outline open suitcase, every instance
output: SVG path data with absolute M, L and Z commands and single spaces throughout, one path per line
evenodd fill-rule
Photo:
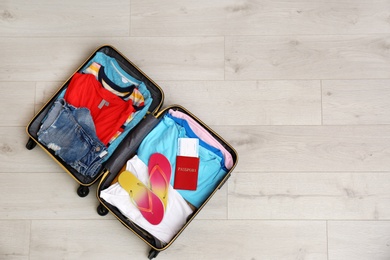
M 103 216 L 110 212 L 124 225 L 150 246 L 149 259 L 156 257 L 160 251 L 167 249 L 183 231 L 206 204 L 217 190 L 221 188 L 230 176 L 237 163 L 238 157 L 235 149 L 221 137 L 190 112 L 180 105 L 172 105 L 162 109 L 164 94 L 161 88 L 134 64 L 112 46 L 104 45 L 95 50 L 32 119 L 26 129 L 29 136 L 26 148 L 32 150 L 37 144 L 44 150 L 80 185 L 77 192 L 80 197 L 88 196 L 89 187 L 100 179 L 97 191 L 97 197 L 100 203 L 97 209 L 98 214 Z M 199 164 L 197 186 L 193 191 L 174 188 L 178 141 L 178 137 L 199 139 Z M 77 102 L 86 103 L 94 101 L 96 87 L 89 87 L 99 81 L 99 88 L 105 88 L 105 94 L 109 91 L 116 94 L 116 99 L 104 98 L 96 104 L 99 112 L 111 105 L 115 107 L 118 97 L 125 101 L 118 104 L 132 103 L 121 110 L 112 110 L 103 117 L 94 117 L 93 110 L 89 111 L 77 106 Z M 172 177 L 167 181 L 166 171 L 159 168 L 154 179 L 165 179 L 164 199 L 151 202 L 155 195 L 151 187 L 158 187 L 159 183 L 152 185 L 152 169 L 148 168 L 155 153 L 169 160 Z M 129 176 L 137 178 L 142 181 L 137 183 L 147 194 L 148 202 L 137 201 L 137 196 L 123 188 L 128 182 L 119 182 Z M 159 222 L 153 224 L 146 218 L 156 218 L 158 212 L 157 208 L 162 205 L 163 210 Z M 145 210 L 140 203 L 153 206 Z M 95 123 L 96 129 L 91 126 L 91 122 Z M 120 111 L 117 115 L 111 111 Z

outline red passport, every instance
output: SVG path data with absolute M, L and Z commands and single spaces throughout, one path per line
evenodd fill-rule
M 174 181 L 174 186 L 173 184 L 174 189 L 191 190 L 196 190 L 197 188 L 198 176 L 199 162 L 199 158 L 197 157 L 177 156 L 176 161 L 176 165 Z

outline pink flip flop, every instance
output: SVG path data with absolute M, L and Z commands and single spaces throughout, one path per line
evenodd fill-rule
M 119 184 L 128 192 L 131 200 L 134 205 L 138 208 L 145 219 L 150 223 L 154 225 L 159 224 L 162 220 L 164 216 L 164 206 L 160 198 L 151 191 L 133 174 L 129 171 L 124 171 L 119 175 L 118 180 Z
M 150 189 L 161 199 L 163 203 L 165 208 L 167 207 L 168 198 L 168 194 L 171 176 L 171 165 L 167 158 L 163 154 L 157 153 L 153 153 L 149 159 L 148 167 L 149 175 L 149 181 Z

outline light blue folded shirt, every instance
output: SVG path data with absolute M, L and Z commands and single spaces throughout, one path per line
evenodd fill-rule
M 147 166 L 150 156 L 154 153 L 161 153 L 168 159 L 171 164 L 172 173 L 171 182 L 172 187 L 174 182 L 176 161 L 178 142 L 178 138 L 184 137 L 188 137 L 185 128 L 179 125 L 171 118 L 165 115 L 162 120 L 145 138 L 138 149 L 137 155 Z M 196 207 L 200 207 L 203 203 L 210 195 L 227 173 L 223 166 L 223 159 L 212 151 L 200 145 L 199 150 L 199 158 L 200 160 L 198 174 L 198 183 L 197 190 L 193 191 L 187 190 L 177 190 L 183 197 L 183 198 Z

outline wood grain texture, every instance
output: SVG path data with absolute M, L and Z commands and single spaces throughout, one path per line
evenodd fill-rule
M 365 173 L 337 173 L 327 172 L 305 173 L 280 172 L 268 173 L 248 173 L 240 172 L 233 175 L 229 184 L 229 219 L 349 219 L 366 220 L 390 219 L 390 210 L 388 206 L 390 202 L 390 172 L 378 173 L 373 172 Z
M 320 81 L 279 81 L 274 81 L 163 81 L 162 80 L 161 85 L 166 93 L 165 104 L 182 104 L 193 113 L 209 124 L 216 125 L 317 125 L 321 124 L 321 98 Z M 214 113 L 209 113 L 211 107 Z
M 40 110 L 57 92 L 60 89 L 64 82 L 59 82 L 55 81 L 57 82 L 38 82 L 36 83 L 35 104 L 35 113 L 38 113 Z
M 328 80 L 322 82 L 323 108 L 323 123 L 330 125 L 335 124 L 350 125 L 373 124 L 390 124 L 390 80 Z
M 326 230 L 326 224 L 322 221 L 278 221 L 239 220 L 235 221 L 195 221 L 189 226 L 172 246 L 170 250 L 175 251 L 174 255 L 167 252 L 167 256 L 161 259 L 228 259 L 268 259 L 272 260 L 281 259 L 310 259 L 323 260 L 327 259 L 326 254 L 326 241 L 324 237 Z M 277 250 L 273 249 L 277 246 Z M 205 247 L 205 244 L 210 246 Z
M 30 231 L 30 220 L 0 220 L 0 259 L 21 260 L 29 260 Z
M 138 259 L 145 258 L 150 248 L 111 215 L 102 218 L 96 214 L 96 186 L 92 187 L 88 197 L 81 199 L 75 194 L 78 184 L 39 147 L 29 152 L 25 147 L 28 138 L 24 128 L 31 118 L 74 71 L 101 45 L 112 44 L 164 89 L 165 96 L 164 107 L 176 103 L 183 105 L 212 128 L 238 151 L 239 161 L 226 185 L 217 192 L 196 218 L 170 248 L 159 255 L 157 259 L 346 260 L 390 260 L 389 243 L 390 109 L 390 2 L 386 0 L 302 0 L 298 1 L 272 0 L 157 1 L 121 0 L 112 2 L 92 1 L 6 1 L 0 3 L 0 259 L 36 260 L 47 259 Z
M 44 172 L 63 172 L 63 169 L 48 156 L 43 150 L 38 147 L 31 151 L 27 150 L 25 146 L 28 140 L 25 127 L 0 127 L 0 159 L 1 165 L 0 172 L 11 173 L 16 172 L 29 173 L 33 172 L 37 173 Z
M 17 37 L 17 38 L 6 37 L 0 44 L 0 54 L 7 63 L 0 63 L 0 81 L 26 81 L 30 82 L 43 81 L 65 81 L 80 66 L 82 62 L 86 60 L 97 47 L 105 43 L 104 38 L 85 38 L 83 37 L 53 38 L 38 37 L 28 38 Z
M 196 220 L 182 233 L 172 246 L 158 255 L 158 259 L 241 259 L 244 253 L 248 259 L 258 258 L 263 259 L 311 259 L 321 260 L 326 259 L 326 222 L 310 221 L 293 222 L 289 221 L 226 221 Z M 115 254 L 115 259 L 139 258 L 147 252 L 147 246 L 140 240 L 133 235 L 116 220 L 95 220 L 91 221 L 75 220 L 57 220 L 47 221 L 33 220 L 32 225 L 31 252 L 31 259 L 44 259 L 50 256 L 55 255 L 64 259 L 73 259 L 83 257 L 90 259 L 106 259 Z M 278 250 L 273 250 L 274 244 L 278 244 Z M 79 227 L 83 228 L 84 232 L 80 234 Z M 104 245 L 96 248 L 97 244 Z M 204 245 L 208 245 L 206 250 Z
M 19 173 L 6 172 L 0 173 L 0 196 L 2 199 L 0 202 L 0 219 L 8 220 L 17 219 L 27 220 L 30 219 L 101 219 L 102 217 L 97 214 L 96 209 L 99 203 L 96 198 L 96 185 L 90 186 L 90 195 L 85 198 L 80 199 L 76 192 L 79 185 L 64 171 L 60 172 L 34 173 L 23 172 Z M 197 217 L 197 219 L 227 219 L 227 185 L 214 195 Z M 104 218 L 113 219 L 115 218 L 110 214 Z
M 118 220 L 110 220 L 100 219 L 98 220 L 36 220 L 32 221 L 31 233 L 30 258 L 32 260 L 49 259 L 54 256 L 63 259 L 106 259 L 115 256 L 115 259 L 123 259 L 136 258 L 147 253 L 147 246 L 137 237 L 130 231 L 122 226 Z
M 0 126 L 6 126 L 4 127 L 15 126 L 26 126 L 33 116 L 34 114 L 35 84 L 30 82 L 0 82 L 0 110 L 5 112 L 0 113 Z
M 32 2 L 27 0 L 17 1 L 2 1 L 0 4 L 0 37 L 24 37 L 29 36 L 33 37 L 40 36 L 45 36 L 49 37 L 58 36 L 128 36 L 130 24 L 130 3 L 126 0 L 119 0 L 111 3 L 105 2 L 96 4 L 96 1 L 89 0 L 80 2 L 75 0 L 67 1 L 49 1 L 40 0 Z
M 210 199 L 206 205 L 200 212 L 196 217 L 197 220 L 215 220 L 219 219 L 222 220 L 226 220 L 228 217 L 228 200 L 227 193 L 228 189 L 227 185 L 224 185 L 218 192 L 214 194 L 212 198 Z
M 55 81 L 63 82 L 70 77 L 75 70 L 101 45 L 110 44 L 117 48 L 154 80 L 224 80 L 224 37 L 139 37 L 135 38 L 123 37 L 93 37 L 43 38 L 35 37 L 33 38 L 8 38 L 0 44 L 0 54 L 8 63 L 0 63 L 0 81 L 36 81 L 40 82 Z
M 67 173 L 63 172 L 57 173 L 53 172 L 49 173 L 0 173 L 0 195 L 2 199 L 0 203 L 0 219 L 27 219 L 102 219 L 96 212 L 96 208 L 98 204 L 95 196 L 96 192 L 96 187 L 92 186 L 90 190 L 90 196 L 80 199 L 76 192 L 78 185 Z M 110 215 L 108 219 L 114 219 Z M 16 183 L 18 188 L 15 187 Z
M 340 260 L 349 259 L 364 260 L 368 259 L 383 260 L 389 259 L 390 253 L 390 221 L 350 221 L 352 222 L 344 221 L 331 221 L 328 223 L 329 247 L 329 260 Z
M 365 0 L 351 1 L 311 1 L 307 0 L 301 1 L 292 1 L 250 0 L 246 1 L 234 0 L 218 0 L 211 2 L 204 0 L 194 2 L 189 0 L 177 2 L 173 0 L 165 1 L 163 5 L 157 0 L 151 1 L 133 0 L 131 4 L 131 31 L 133 36 L 176 36 L 205 35 L 283 35 L 306 34 L 316 35 L 321 34 L 365 34 L 386 33 L 390 32 L 389 14 L 390 6 L 389 2 L 384 0 L 374 1 Z
M 289 172 L 338 171 L 390 171 L 390 164 L 388 159 L 390 155 L 390 143 L 389 126 L 273 126 L 237 126 L 233 128 L 228 126 L 215 126 L 214 129 L 237 149 L 240 159 L 237 172 L 273 172 L 284 171 Z
M 300 79 L 359 79 L 390 78 L 390 37 L 386 35 L 365 35 L 353 36 L 341 35 L 337 36 L 331 35 L 306 36 L 296 35 L 289 36 L 254 36 L 226 37 L 225 78 L 229 80 Z

